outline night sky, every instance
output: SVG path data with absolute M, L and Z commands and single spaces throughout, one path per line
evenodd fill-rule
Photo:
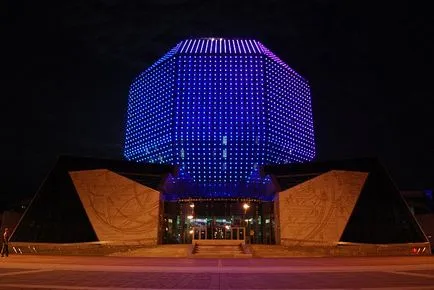
M 0 209 L 22 197 L 32 197 L 60 154 L 68 154 L 99 157 L 121 158 L 129 84 L 133 78 L 183 39 L 194 37 L 233 37 L 257 39 L 308 80 L 311 85 L 317 149 L 317 161 L 354 157 L 377 156 L 385 165 L 401 190 L 434 188 L 433 100 L 434 30 L 432 10 L 411 1 L 377 1 L 370 4 L 366 1 L 241 1 L 164 0 L 142 1 L 100 0 L 74 1 L 3 1 L 1 33 L 2 61 L 1 112 L 2 136 L 0 144 L 2 155 L 0 194 Z

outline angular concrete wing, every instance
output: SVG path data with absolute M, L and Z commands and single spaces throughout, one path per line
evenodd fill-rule
M 142 244 L 156 245 L 158 240 L 160 205 L 160 192 L 154 189 L 145 186 L 120 175 L 105 169 L 99 170 L 90 170 L 70 172 L 71 177 L 87 215 L 99 241 L 122 242 L 128 243 L 135 242 Z
M 275 207 L 277 216 L 276 220 L 280 234 L 280 244 L 285 246 L 306 245 L 313 245 L 317 244 L 326 245 L 336 245 L 340 238 L 350 217 L 368 175 L 366 172 L 359 172 L 332 170 L 281 192 L 277 193 Z

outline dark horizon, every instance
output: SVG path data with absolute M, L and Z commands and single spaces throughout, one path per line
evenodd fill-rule
M 433 25 L 428 8 L 405 1 L 375 5 L 321 1 L 303 3 L 286 1 L 248 2 L 213 1 L 209 3 L 190 0 L 174 0 L 124 3 L 116 0 L 96 0 L 71 3 L 57 3 L 50 5 L 42 3 L 6 1 L 6 24 L 1 28 L 4 33 L 4 56 L 6 79 L 1 91 L 6 104 L 2 106 L 3 130 L 1 149 L 3 153 L 2 182 L 0 189 L 0 207 L 23 197 L 32 197 L 60 154 L 121 159 L 128 92 L 132 79 L 158 59 L 178 42 L 191 37 L 233 37 L 257 39 L 310 82 L 311 87 L 317 156 L 316 161 L 362 157 L 379 157 L 401 190 L 421 190 L 434 188 L 434 150 L 431 142 L 434 138 L 431 98 L 432 94 L 431 78 L 434 56 Z

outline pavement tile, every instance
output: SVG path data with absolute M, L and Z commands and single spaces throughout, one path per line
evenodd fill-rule
M 325 288 L 329 289 L 352 285 L 358 288 L 379 287 L 386 285 L 390 287 L 398 287 L 421 286 L 434 284 L 434 279 L 423 277 L 409 277 L 392 273 L 363 272 L 359 273 L 298 273 L 276 274 L 259 274 L 196 273 L 150 273 L 106 272 L 60 271 L 50 271 L 1 277 L 0 285 L 16 283 L 34 285 L 63 285 L 83 287 L 109 287 L 132 288 L 173 289 L 284 289 L 292 288 L 305 289 Z

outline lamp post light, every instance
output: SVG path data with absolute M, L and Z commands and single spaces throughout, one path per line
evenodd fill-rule
M 191 214 L 194 215 L 194 210 L 195 206 L 194 203 L 192 203 L 188 206 L 191 208 Z
M 246 216 L 247 212 L 247 211 L 250 207 L 250 205 L 246 203 L 243 204 L 244 213 L 244 217 L 243 217 L 245 224 L 245 239 L 247 239 L 247 234 L 248 234 L 247 232 L 249 227 L 249 223 L 248 223 L 249 221 Z
M 191 208 L 191 212 L 189 216 L 187 218 L 191 220 L 194 216 L 194 207 L 195 207 L 194 203 L 192 203 L 188 206 Z
M 245 216 L 247 211 L 250 207 L 247 203 L 244 203 L 243 205 L 244 211 Z
M 249 204 L 245 203 L 243 205 L 244 213 L 244 217 L 243 215 L 244 222 L 246 219 L 246 215 L 247 211 L 250 207 Z

